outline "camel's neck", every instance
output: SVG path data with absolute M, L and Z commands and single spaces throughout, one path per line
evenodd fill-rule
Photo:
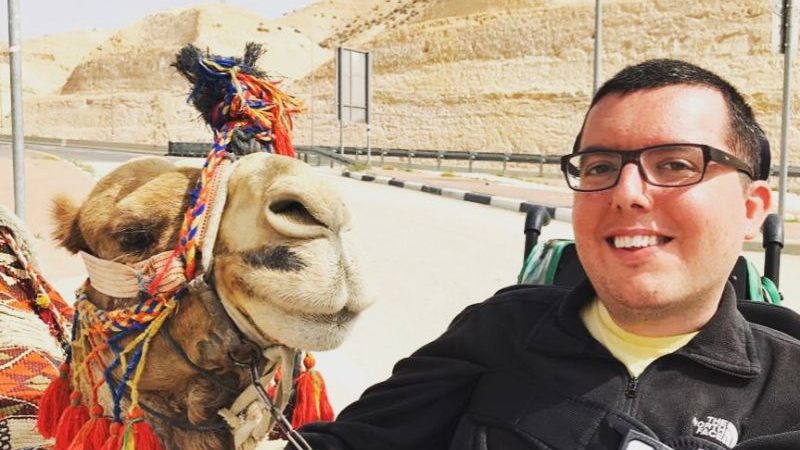
M 218 414 L 219 409 L 229 407 L 250 381 L 247 371 L 235 365 L 229 355 L 239 351 L 244 344 L 212 292 L 206 289 L 197 289 L 182 298 L 177 309 L 152 339 L 143 374 L 137 383 L 142 408 L 167 449 L 196 449 L 219 450 L 232 448 L 231 434 Z M 125 307 L 135 303 L 136 299 L 113 299 L 88 288 L 86 299 L 102 309 Z

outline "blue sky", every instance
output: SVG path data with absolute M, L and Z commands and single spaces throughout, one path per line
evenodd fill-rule
M 18 0 L 20 7 L 20 32 L 22 38 L 82 29 L 118 29 L 131 24 L 145 16 L 154 12 L 214 2 L 193 0 Z M 313 2 L 313 0 L 226 0 L 221 2 L 235 5 L 248 9 L 265 18 L 276 18 L 289 11 L 300 8 Z M 8 41 L 8 20 L 7 1 L 0 0 L 0 41 Z

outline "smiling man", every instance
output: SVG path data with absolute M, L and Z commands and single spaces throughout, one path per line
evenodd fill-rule
M 390 379 L 369 389 L 332 424 L 313 424 L 301 430 L 314 449 L 616 449 L 641 450 L 800 449 L 800 382 L 795 381 L 800 362 L 800 342 L 781 332 L 746 321 L 738 311 L 734 290 L 727 281 L 745 240 L 755 237 L 770 206 L 768 143 L 751 110 L 735 88 L 711 72 L 680 60 L 652 60 L 622 70 L 596 93 L 571 153 L 561 159 L 568 186 L 575 191 L 573 217 L 576 248 L 589 279 L 572 290 L 543 286 L 506 288 L 485 302 L 465 309 L 439 338 L 398 363 Z

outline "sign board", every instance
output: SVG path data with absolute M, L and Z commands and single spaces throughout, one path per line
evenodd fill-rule
M 337 114 L 340 121 L 344 121 L 369 124 L 370 118 L 370 57 L 369 53 L 339 47 L 336 54 L 337 76 Z

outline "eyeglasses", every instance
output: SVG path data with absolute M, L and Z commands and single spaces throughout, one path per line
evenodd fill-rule
M 616 186 L 623 168 L 627 163 L 636 163 L 643 179 L 651 185 L 663 187 L 681 187 L 700 183 L 704 178 L 708 164 L 712 161 L 724 165 L 732 167 L 754 179 L 751 170 L 745 162 L 724 151 L 706 145 L 677 143 L 660 145 L 631 151 L 601 150 L 589 150 L 562 156 L 561 161 L 561 169 L 570 188 L 576 191 L 583 192 L 601 191 Z

